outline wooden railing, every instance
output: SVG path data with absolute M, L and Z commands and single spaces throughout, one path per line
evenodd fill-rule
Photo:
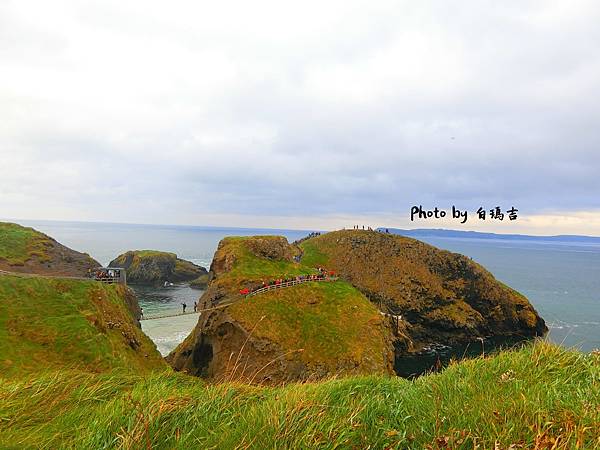
M 322 278 L 319 278 L 295 280 L 274 284 L 262 287 L 245 295 L 246 298 L 266 292 L 279 289 L 290 287 L 309 282 L 329 282 L 336 281 L 339 277 L 326 277 Z
M 94 276 L 94 277 L 90 278 L 96 281 L 108 284 L 116 284 L 121 282 L 121 277 L 119 276 L 109 276 L 99 277 Z

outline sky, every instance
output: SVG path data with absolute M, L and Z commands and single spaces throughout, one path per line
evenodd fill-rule
M 600 3 L 596 1 L 336 1 L 169 1 L 3 0 L 0 4 L 0 218 L 319 229 L 349 227 L 356 223 L 372 226 L 446 228 L 538 234 L 600 234 Z M 518 208 L 518 220 L 468 220 L 464 225 L 449 219 L 409 221 L 413 205 L 443 209 Z

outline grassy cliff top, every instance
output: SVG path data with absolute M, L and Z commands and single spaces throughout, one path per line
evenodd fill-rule
M 46 235 L 31 228 L 21 226 L 17 224 L 0 222 L 0 270 L 14 272 L 49 275 L 79 277 L 87 277 L 89 270 L 98 267 L 99 263 L 87 254 L 72 250 Z
M 439 335 L 440 330 L 444 331 L 449 339 L 461 335 L 465 337 L 497 333 L 531 335 L 542 335 L 547 329 L 543 320 L 524 296 L 495 279 L 493 275 L 480 265 L 465 256 L 440 249 L 412 238 L 372 231 L 346 230 L 328 233 L 306 240 L 300 244 L 303 254 L 302 263 L 309 265 L 322 265 L 334 270 L 373 300 L 397 314 L 402 314 L 410 322 L 420 327 L 416 332 L 425 336 L 425 340 Z
M 131 252 L 133 253 L 141 258 L 152 257 L 158 257 L 177 258 L 177 257 L 176 253 L 153 250 L 136 250 Z
M 286 289 L 282 289 L 250 297 L 231 306 L 228 311 L 247 330 L 252 330 L 253 337 L 269 339 L 288 351 L 299 351 L 301 360 L 308 364 L 323 364 L 333 368 L 343 361 L 356 363 L 364 371 L 360 373 L 385 373 L 387 369 L 382 356 L 385 352 L 386 336 L 382 315 L 365 297 L 348 283 L 338 281 L 334 282 L 309 283 Z
M 290 384 L 284 387 L 266 388 L 227 383 L 211 385 L 180 373 L 163 373 L 146 376 L 83 373 L 78 371 L 44 372 L 30 379 L 9 380 L 0 384 L 0 441 L 15 448 L 242 448 L 404 448 L 408 449 L 539 448 L 600 448 L 600 356 L 580 354 L 540 342 L 520 350 L 503 352 L 494 356 L 455 363 L 439 374 L 422 377 L 414 381 L 393 377 L 355 377 L 316 383 Z
M 42 262 L 49 260 L 48 248 L 53 246 L 53 240 L 44 234 L 37 231 L 32 228 L 20 226 L 19 224 L 0 222 L 0 258 L 5 260 L 12 265 L 22 265 L 31 258 L 36 257 Z
M 117 263 L 125 264 L 129 260 L 129 264 L 134 265 L 139 264 L 142 260 L 149 259 L 155 259 L 170 260 L 174 261 L 178 259 L 176 253 L 153 250 L 130 250 L 116 257 L 111 263 L 113 265 Z
M 78 367 L 89 372 L 100 372 L 118 369 L 138 371 L 166 367 L 154 345 L 135 324 L 134 319 L 125 304 L 125 295 L 131 295 L 123 285 L 106 285 L 91 281 L 34 277 L 0 276 L 0 376 L 20 376 L 49 368 L 64 369 L 70 367 Z
M 314 268 L 303 263 L 294 262 L 294 256 L 298 256 L 298 251 L 288 243 L 284 237 L 278 236 L 249 236 L 247 237 L 227 237 L 220 242 L 211 267 L 218 277 L 222 275 L 233 280 L 252 280 L 257 281 L 268 280 L 290 276 L 314 273 Z

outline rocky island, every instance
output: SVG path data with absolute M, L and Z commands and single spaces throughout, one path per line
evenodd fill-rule
M 194 281 L 196 287 L 201 287 L 208 281 L 207 277 L 208 273 L 206 269 L 191 262 L 179 258 L 174 253 L 151 250 L 137 250 L 135 251 L 129 251 L 120 255 L 109 263 L 109 267 L 118 267 L 127 269 L 127 281 L 136 284 L 160 284 L 166 282 L 187 282 Z
M 485 269 L 464 256 L 447 252 L 413 239 L 370 231 L 338 231 L 310 238 L 292 246 L 283 237 L 267 236 L 223 239 L 220 243 L 211 265 L 212 280 L 200 301 L 200 308 L 206 310 L 192 334 L 167 358 L 175 369 L 212 379 L 238 379 L 262 383 L 277 383 L 365 373 L 393 373 L 394 360 L 435 342 L 462 343 L 490 336 L 539 336 L 547 331 L 546 325 L 525 297 L 499 282 Z M 250 292 L 273 279 L 293 279 L 317 273 L 318 268 L 340 276 L 338 280 L 322 283 L 309 283 L 247 297 L 241 293 Z
M 304 253 L 303 263 L 310 266 L 323 265 L 335 270 L 388 315 L 398 316 L 406 339 L 400 344 L 410 351 L 432 342 L 464 343 L 491 336 L 514 337 L 532 337 L 544 335 L 548 331 L 544 321 L 537 313 L 525 296 L 495 279 L 491 273 L 468 257 L 440 249 L 412 238 L 378 232 L 358 231 L 340 231 L 325 234 L 305 241 L 299 245 Z

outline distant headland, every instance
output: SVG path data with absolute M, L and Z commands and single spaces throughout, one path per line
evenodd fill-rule
M 536 235 L 514 234 L 492 233 L 485 232 L 467 231 L 444 229 L 418 228 L 420 229 L 404 229 L 380 227 L 378 230 L 387 230 L 391 233 L 412 237 L 466 238 L 473 239 L 515 240 L 530 241 L 551 241 L 587 243 L 591 243 L 600 244 L 600 236 L 568 235 L 554 235 L 550 236 Z

